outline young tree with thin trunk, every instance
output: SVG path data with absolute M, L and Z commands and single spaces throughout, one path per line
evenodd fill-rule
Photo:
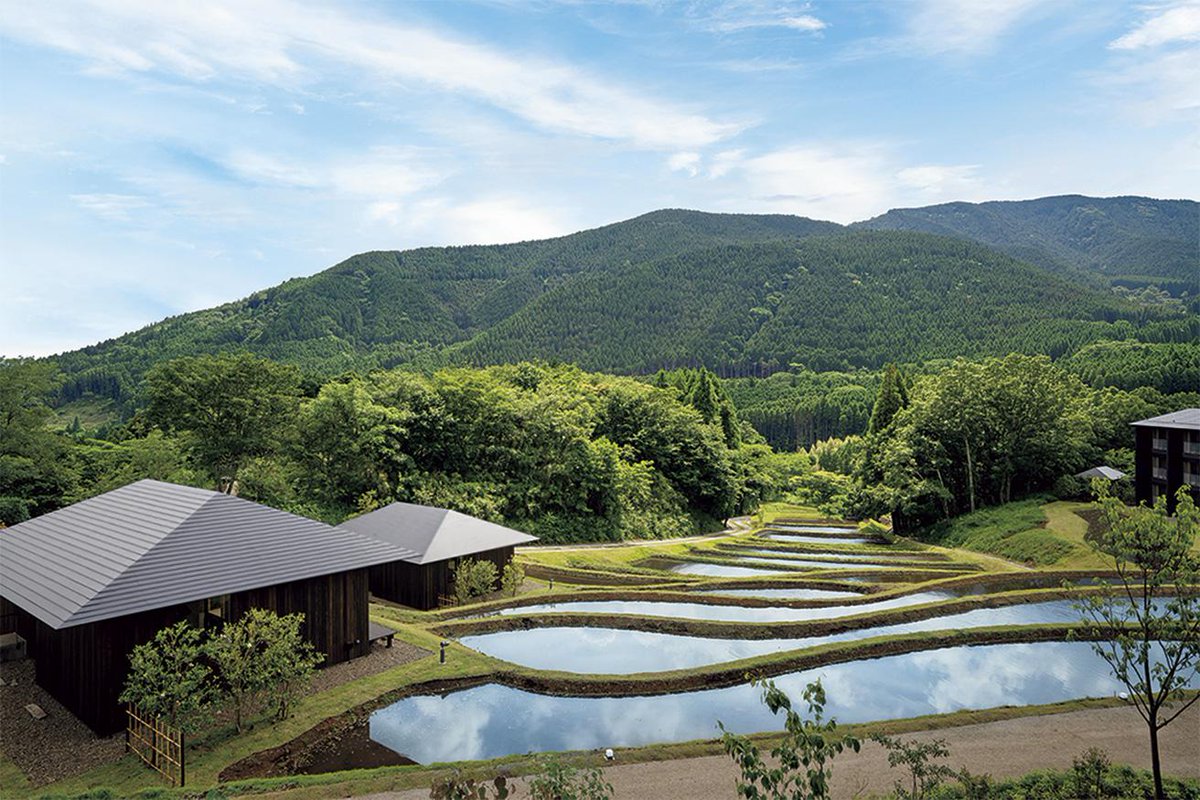
M 778 745 L 769 752 L 774 764 L 768 765 L 758 748 L 749 738 L 728 732 L 720 721 L 722 744 L 726 752 L 738 766 L 740 773 L 736 786 L 738 796 L 747 800 L 829 800 L 831 760 L 845 749 L 860 750 L 860 741 L 852 735 L 839 732 L 836 720 L 824 720 L 825 693 L 819 680 L 806 686 L 802 696 L 808 708 L 807 718 L 794 710 L 789 696 L 769 680 L 761 683 L 763 691 L 762 700 L 773 714 L 784 712 L 784 734 Z
M 136 646 L 130 655 L 130 668 L 120 700 L 132 704 L 144 713 L 161 718 L 169 724 L 187 732 L 198 730 L 208 719 L 216 694 L 213 675 L 203 656 L 203 633 L 186 622 L 180 622 L 158 632 L 150 642 Z
M 271 684 L 271 672 L 267 654 L 273 613 L 260 609 L 252 609 L 235 622 L 226 624 L 209 641 L 207 649 L 216 666 L 216 674 L 223 687 L 225 696 L 232 704 L 237 732 L 242 733 L 244 717 L 254 698 Z
M 1165 497 L 1160 497 L 1153 506 L 1128 507 L 1111 495 L 1101 481 L 1093 481 L 1106 528 L 1097 548 L 1114 559 L 1120 583 L 1112 594 L 1082 598 L 1077 605 L 1085 619 L 1085 630 L 1095 652 L 1108 663 L 1114 676 L 1126 687 L 1130 700 L 1148 727 L 1156 799 L 1164 798 L 1158 732 L 1179 717 L 1200 695 L 1184 698 L 1184 690 L 1200 676 L 1200 572 L 1192 546 L 1200 526 L 1200 514 L 1185 487 L 1179 493 L 1175 516 L 1167 516 Z

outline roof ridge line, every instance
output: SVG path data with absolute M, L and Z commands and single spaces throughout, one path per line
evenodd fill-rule
M 207 498 L 181 520 L 163 536 L 156 541 L 131 562 L 111 581 L 102 586 L 84 602 L 64 621 L 64 625 L 87 610 L 91 604 L 121 582 L 121 578 L 133 570 L 151 554 L 160 548 L 166 541 L 174 536 L 192 519 L 212 503 L 222 497 L 237 497 L 212 490 L 203 490 L 212 492 L 211 496 Z

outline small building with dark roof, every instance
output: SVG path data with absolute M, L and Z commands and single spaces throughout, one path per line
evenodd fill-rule
M 537 537 L 456 511 L 408 503 L 396 502 L 372 512 L 344 521 L 341 527 L 400 548 L 415 551 L 414 556 L 375 566 L 370 569 L 370 590 L 376 596 L 422 610 L 434 608 L 451 592 L 453 572 L 464 558 L 490 561 L 496 565 L 498 576 L 512 557 L 516 546 L 536 541 Z
M 1200 502 L 1200 407 L 1182 410 L 1132 423 L 1135 429 L 1135 496 L 1138 503 L 1153 504 L 1161 495 L 1166 497 L 1168 513 L 1173 513 L 1176 502 L 1175 496 L 1180 487 L 1188 487 L 1194 499 Z
M 128 656 L 134 646 L 150 640 L 159 629 L 188 618 L 200 627 L 237 619 L 253 607 L 306 616 L 301 632 L 325 657 L 327 666 L 370 652 L 368 569 L 413 553 L 382 541 L 225 494 L 144 479 L 0 531 L 0 633 L 16 631 L 26 640 L 29 654 L 37 661 L 37 683 L 98 733 L 112 733 L 124 727 L 124 712 L 118 701 L 128 669 Z

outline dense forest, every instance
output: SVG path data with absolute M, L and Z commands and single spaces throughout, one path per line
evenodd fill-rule
M 1197 240 L 1195 205 L 1145 199 L 1051 198 L 986 208 L 988 214 L 1021 223 L 924 226 L 958 239 L 904 231 L 869 231 L 783 215 L 733 215 L 669 210 L 555 239 L 514 244 L 363 253 L 311 277 L 292 280 L 229 304 L 164 320 L 130 334 L 54 358 L 64 376 L 55 405 L 87 397 L 112 400 L 125 416 L 143 400 L 137 396 L 147 369 L 170 358 L 239 349 L 298 366 L 315 385 L 345 371 L 410 366 L 430 370 L 445 366 L 483 366 L 531 359 L 575 362 L 586 369 L 627 374 L 702 365 L 725 377 L 761 377 L 783 370 L 845 371 L 877 370 L 885 363 L 1022 352 L 1064 357 L 1096 341 L 1195 342 L 1200 335 L 1197 318 L 1184 307 L 1196 297 L 1175 297 L 1143 282 L 1133 292 L 1102 285 L 1117 273 L 1160 275 L 1164 282 L 1195 273 L 1195 250 L 1144 264 L 1120 254 L 1152 241 Z M 1012 241 L 1036 241 L 1057 254 L 1054 273 L 967 239 L 973 236 L 1013 253 Z M 942 220 L 961 217 L 935 208 L 924 210 Z M 898 227 L 885 218 L 869 221 L 872 227 Z
M 1072 195 L 1022 201 L 971 203 L 959 202 L 914 209 L 896 209 L 855 226 L 879 230 L 908 230 L 966 238 L 984 243 L 1018 258 L 1073 277 L 1094 277 L 1106 283 L 1132 288 L 1155 286 L 1187 299 L 1193 311 L 1200 310 L 1196 305 L 1200 290 L 1197 244 L 1200 239 L 1200 204 L 1189 200 L 1162 201 L 1139 197 L 1094 198 Z
M 882 374 L 864 434 L 823 440 L 806 449 L 810 464 L 790 478 L 793 499 L 821 507 L 829 513 L 865 517 L 890 514 L 898 531 L 910 532 L 963 513 L 1044 491 L 1067 497 L 1081 496 L 1087 489 L 1073 474 L 1103 463 L 1131 473 L 1133 465 L 1131 422 L 1186 407 L 1200 407 L 1200 392 L 1165 394 L 1147 385 L 1128 390 L 1110 386 L 1095 388 L 1046 357 L 1013 354 L 979 360 L 957 359 L 914 376 L 891 364 Z
M 0 361 L 0 521 L 10 524 L 144 477 L 227 490 L 287 510 L 332 522 L 398 500 L 448 507 L 529 530 L 547 541 L 610 540 L 681 535 L 709 529 L 769 498 L 784 497 L 852 518 L 891 515 L 900 530 L 910 530 L 975 509 L 1043 491 L 1079 492 L 1070 475 L 1100 462 L 1131 470 L 1131 421 L 1200 403 L 1196 391 L 1167 394 L 1151 386 L 1094 385 L 1041 354 L 932 362 L 911 370 L 891 364 L 880 373 L 779 373 L 766 379 L 722 380 L 705 368 L 665 371 L 639 379 L 584 371 L 576 366 L 525 362 L 488 368 L 448 367 L 425 373 L 401 369 L 346 374 L 321 384 L 306 381 L 297 367 L 241 353 L 169 359 L 148 371 L 140 405 L 128 422 L 95 428 L 52 426 L 49 403 L 61 378 L 47 361 Z M 1102 348 L 1082 361 L 1100 384 L 1124 381 L 1122 348 Z M 1165 345 L 1158 381 L 1171 383 L 1171 349 Z M 763 441 L 752 420 L 783 442 L 779 451 Z
M 525 363 L 487 368 L 445 368 L 426 375 L 400 370 L 345 376 L 305 391 L 298 368 L 245 354 L 179 358 L 158 364 L 147 374 L 144 404 L 127 424 L 110 426 L 103 432 L 51 430 L 47 425 L 56 376 L 45 362 L 9 361 L 0 365 L 0 521 L 12 523 L 144 477 L 227 490 L 287 510 L 334 522 L 396 500 L 448 507 L 525 529 L 551 541 L 673 536 L 716 528 L 724 518 L 747 510 L 784 485 L 772 452 L 739 420 L 714 374 L 694 370 L 659 374 L 653 382 L 585 372 L 576 367 Z

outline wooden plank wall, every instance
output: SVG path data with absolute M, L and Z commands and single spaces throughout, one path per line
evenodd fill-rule
M 373 567 L 370 572 L 370 590 L 375 596 L 421 610 L 429 610 L 439 606 L 443 597 L 450 596 L 453 572 L 460 559 L 450 559 L 422 565 L 399 561 Z M 513 557 L 514 547 L 510 546 L 472 554 L 471 559 L 492 561 L 497 567 L 497 588 L 504 567 Z
M 369 586 L 367 569 L 358 569 L 239 593 L 231 596 L 228 605 L 229 620 L 236 620 L 251 608 L 264 608 L 280 614 L 303 613 L 305 617 L 302 633 L 326 658 L 325 665 L 335 664 L 367 654 L 370 650 L 369 635 Z
M 158 609 L 94 623 L 56 630 L 6 600 L 6 607 L 14 609 L 15 631 L 26 639 L 30 656 L 36 660 L 37 683 L 97 733 L 106 735 L 122 731 L 126 722 L 125 708 L 118 701 L 128 669 L 128 655 L 136 645 L 149 641 L 160 629 L 188 617 L 186 606 Z M 281 613 L 305 613 L 306 619 L 302 632 L 327 659 L 325 664 L 335 664 L 370 652 L 368 570 L 360 569 L 239 593 L 230 597 L 228 619 L 235 620 L 253 606 Z

